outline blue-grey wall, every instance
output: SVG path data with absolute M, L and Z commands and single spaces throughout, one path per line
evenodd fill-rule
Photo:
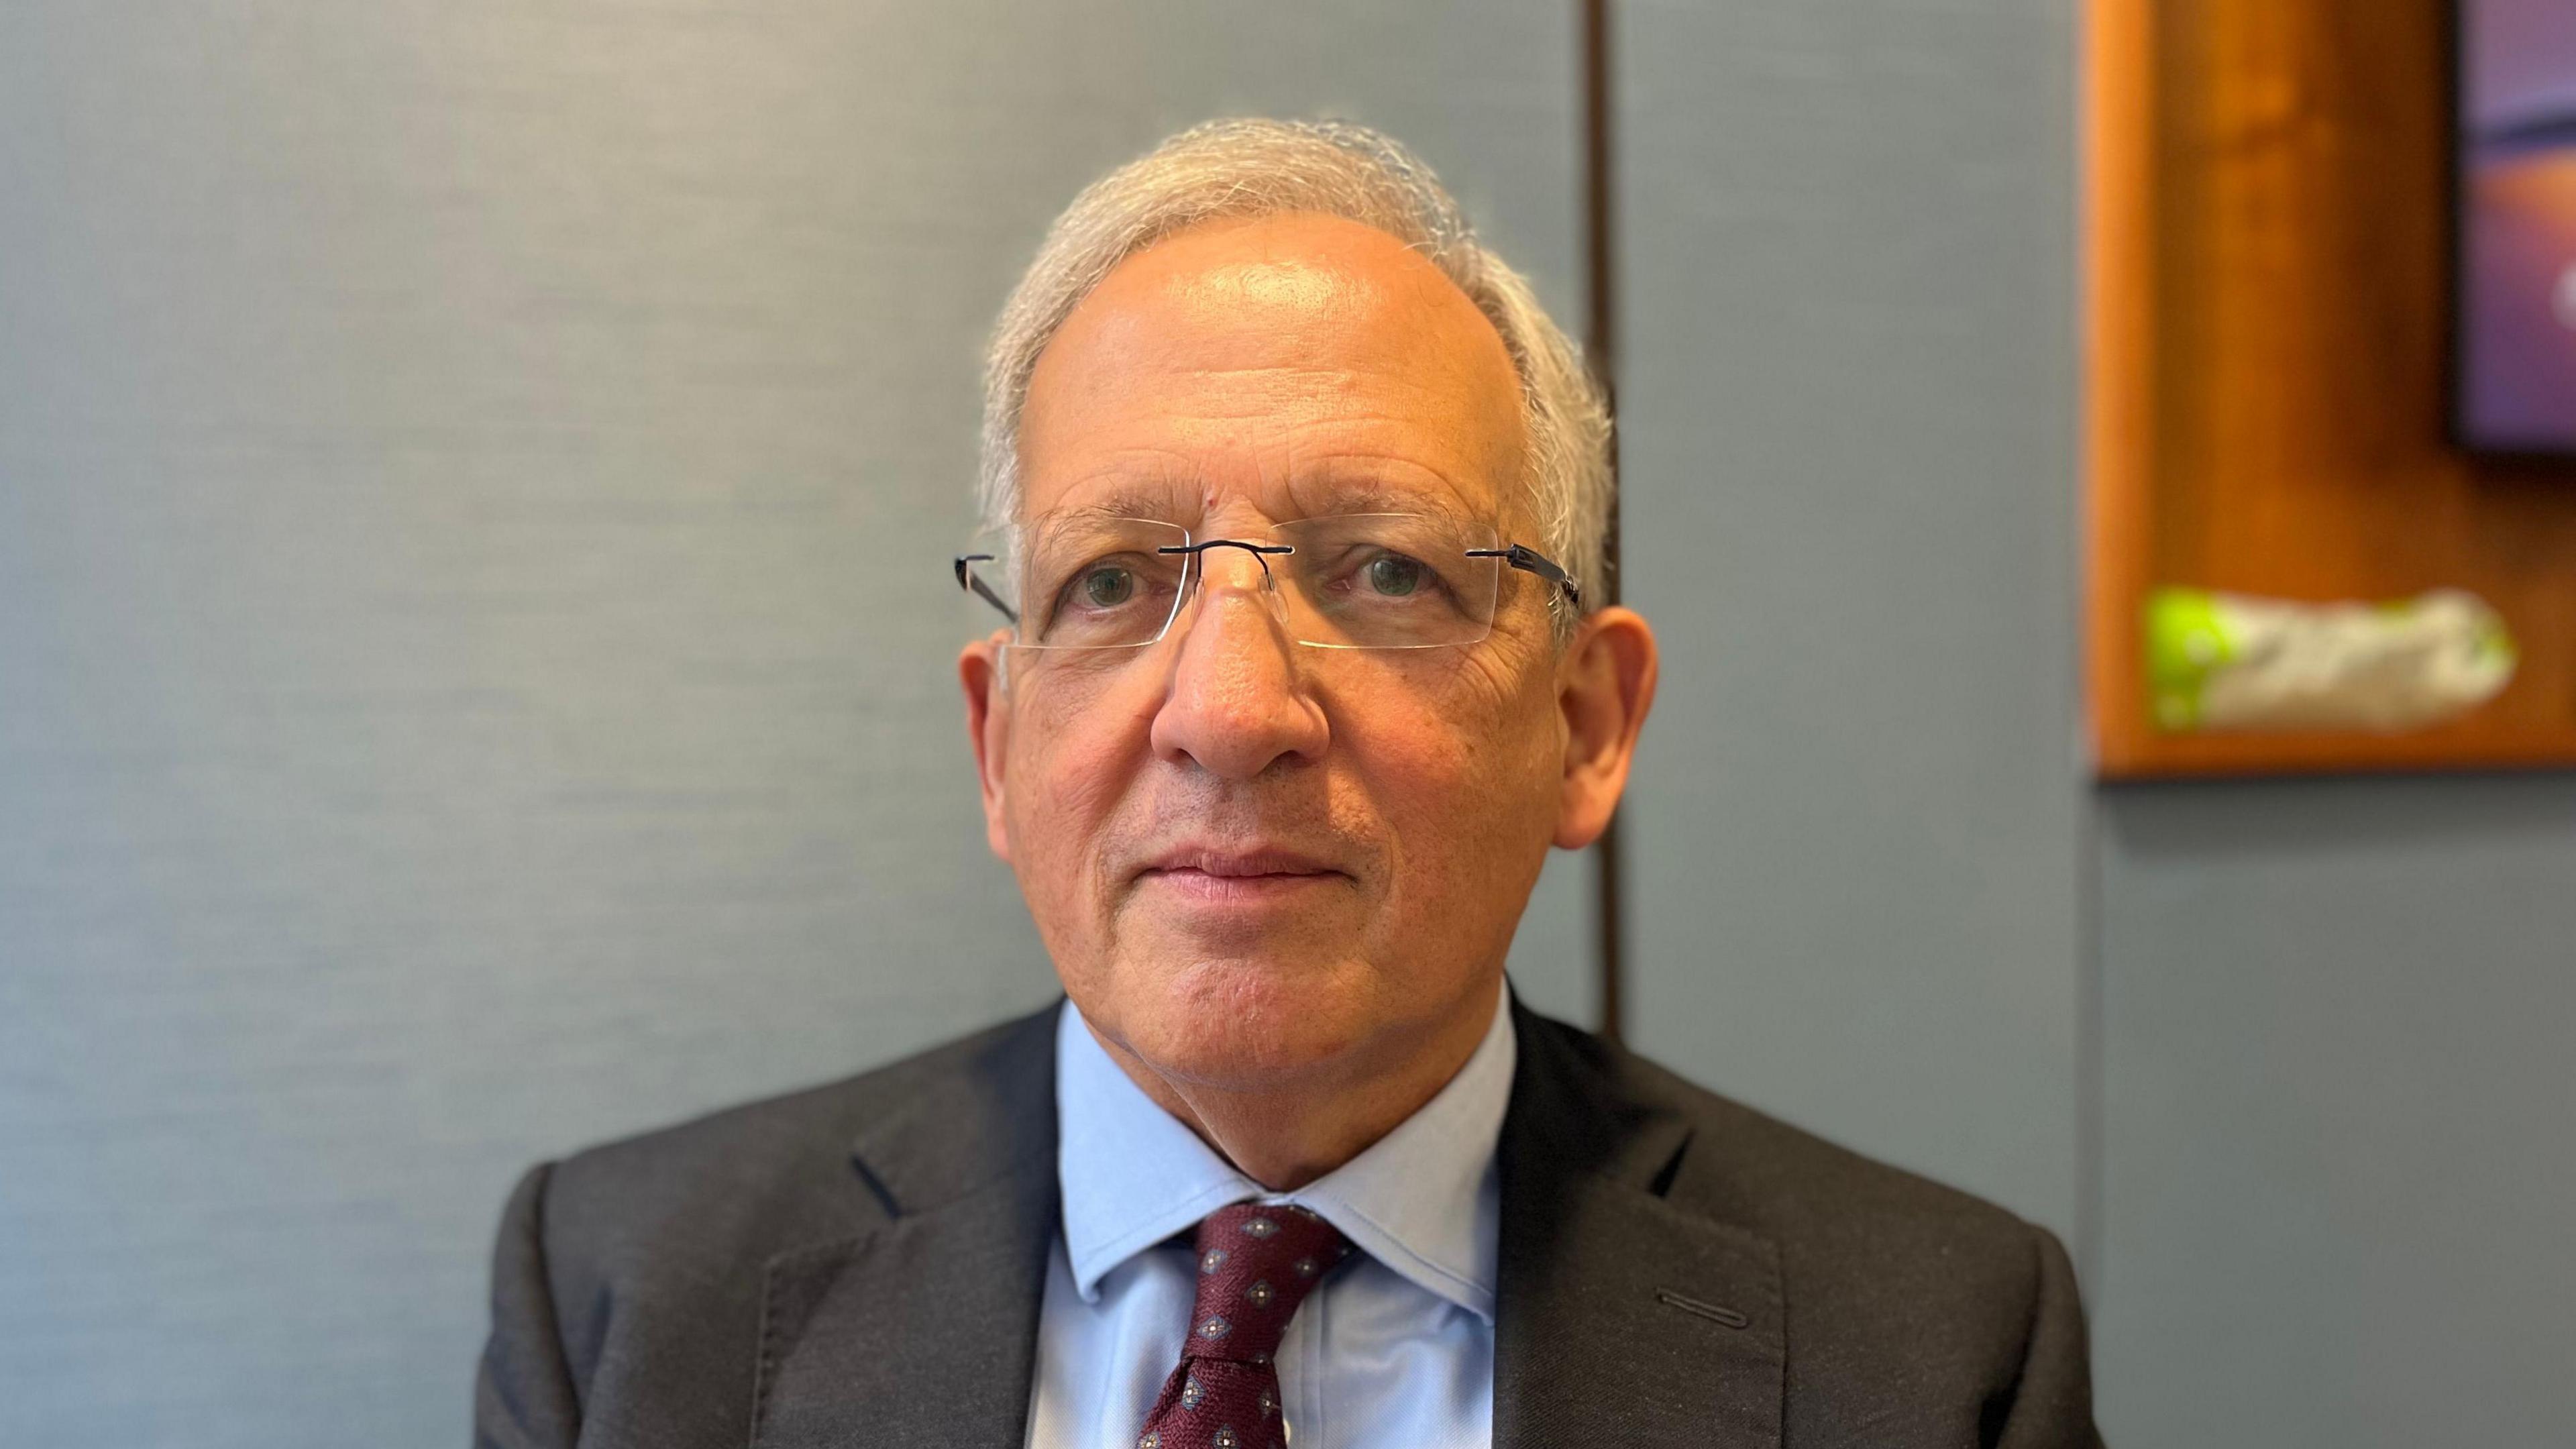
M 966 621 L 936 579 L 966 520 L 977 339 L 1046 219 L 1080 182 L 1182 123 L 1224 111 L 1352 114 L 1413 140 L 1568 316 L 1579 306 L 1575 28 L 1570 4 L 816 3 L 20 1 L 0 26 L 0 1444 L 437 1444 L 461 1439 L 492 1216 L 518 1168 L 587 1141 L 867 1064 L 1047 997 L 1051 981 L 1004 873 L 982 854 L 949 670 Z M 1630 593 L 1662 626 L 1669 671 L 1631 806 L 1635 1037 L 1698 1079 L 1998 1199 L 2069 1236 L 2087 1276 L 2105 1426 L 2121 1445 L 2576 1443 L 2576 783 L 2559 776 L 2091 789 L 2075 745 L 2074 8 L 2063 0 L 1628 0 L 1618 9 Z M 1552 869 L 1513 956 L 1523 994 L 1579 1019 L 1590 1007 L 1585 865 Z
M 1848 1142 L 1991 1196 L 2070 1237 L 2079 1230 L 2084 1153 L 2079 1107 L 2084 789 L 2076 734 L 2069 15 L 2045 0 L 1902 6 L 1842 0 L 1622 5 L 1619 45 L 1625 343 L 1620 402 L 1627 596 L 1662 625 L 1666 671 L 1633 802 L 1636 1041 L 1685 1073 Z
M 1576 306 L 1576 80 L 1563 5 L 833 3 L 606 5 L 565 0 L 249 3 L 22 0 L 0 8 L 0 1444 L 451 1444 L 463 1438 L 490 1234 L 509 1181 L 529 1161 L 752 1095 L 844 1073 L 1048 998 L 1052 981 L 1009 880 L 983 851 L 951 662 L 968 629 L 943 568 L 968 526 L 980 337 L 1048 218 L 1087 179 L 1184 124 L 1223 112 L 1339 113 L 1383 124 L 1425 150 L 1558 307 Z M 1526 995 L 1578 1013 L 1590 998 L 1582 861 L 1553 870 L 1514 959 Z
M 2576 1445 L 2576 968 L 2576 779 L 2559 775 L 2181 786 L 2107 792 L 2100 857 L 2106 1215 L 2094 1307 L 2104 1423 L 2130 1445 Z
M 1621 405 L 1629 596 L 1663 625 L 1668 671 L 1633 795 L 1636 1040 L 1691 1075 L 1869 1150 L 1985 1192 L 2071 1238 L 2095 1318 L 2101 1421 L 2121 1446 L 2576 1444 L 2576 871 L 2576 781 L 2562 775 L 2090 788 L 2076 747 L 2075 7 L 2053 0 L 1902 5 L 1876 0 L 1637 0 L 1619 7 L 1625 351 Z

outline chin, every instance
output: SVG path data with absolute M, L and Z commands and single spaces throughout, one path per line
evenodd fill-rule
M 1199 959 L 1175 970 L 1140 970 L 1131 976 L 1145 991 L 1118 992 L 1116 1029 L 1130 1051 L 1167 1075 L 1231 1087 L 1252 1088 L 1328 1070 L 1364 1048 L 1374 1036 L 1370 971 L 1363 963 L 1272 957 Z

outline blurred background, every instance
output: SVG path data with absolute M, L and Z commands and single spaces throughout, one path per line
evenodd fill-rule
M 1386 128 L 1425 154 L 1570 327 L 1588 306 L 1581 25 L 1570 0 L 1053 1 L 17 0 L 0 9 L 0 1443 L 37 1445 L 443 1445 L 465 1438 L 491 1230 L 518 1171 L 592 1141 L 861 1068 L 1052 998 L 1054 984 L 1008 875 L 984 853 L 951 662 L 966 629 L 944 569 L 970 524 L 979 343 L 1047 221 L 1085 180 L 1213 114 L 1338 115 Z M 1611 68 L 1626 589 L 1669 652 L 1626 823 L 1628 1037 L 1709 1087 L 1997 1200 L 2068 1239 L 2091 1306 L 2102 1425 L 2119 1445 L 2576 1443 L 2576 779 L 2564 773 L 2096 786 L 2081 736 L 2078 6 L 2071 0 L 1621 2 Z M 1591 859 L 1559 857 L 1514 946 L 1514 982 L 1542 1010 L 1590 1021 L 1599 967 Z

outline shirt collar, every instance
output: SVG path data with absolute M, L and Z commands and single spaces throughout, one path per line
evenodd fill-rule
M 1057 1055 L 1058 1165 L 1066 1251 L 1083 1300 L 1096 1303 L 1102 1278 L 1137 1253 L 1190 1228 L 1215 1207 L 1252 1199 L 1300 1203 L 1326 1219 L 1374 1259 L 1426 1291 L 1493 1320 L 1500 1200 L 1495 1154 L 1517 1056 L 1505 989 L 1483 1040 L 1453 1079 L 1412 1116 L 1349 1162 L 1293 1193 L 1271 1194 L 1236 1169 L 1142 1091 L 1103 1049 L 1068 999 L 1059 1018 Z

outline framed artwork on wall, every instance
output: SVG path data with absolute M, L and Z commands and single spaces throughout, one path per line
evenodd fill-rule
M 2485 453 L 2541 455 L 2576 460 L 2576 5 L 2567 0 L 2456 0 L 2454 33 L 2452 318 L 2453 326 L 2452 418 L 2454 438 L 2465 448 Z
M 2576 261 L 2576 63 L 2569 0 L 2092 0 L 2088 15 L 2085 288 L 2088 704 L 2096 764 L 2104 778 L 2576 766 L 2576 411 L 2559 412 L 2555 367 L 2576 387 L 2576 328 L 2557 316 Z

